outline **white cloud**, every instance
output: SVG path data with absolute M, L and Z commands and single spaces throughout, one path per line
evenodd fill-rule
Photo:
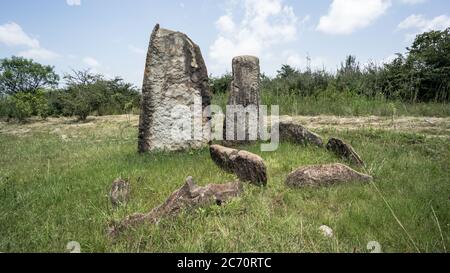
M 424 3 L 428 0 L 401 0 L 402 3 L 412 5 Z
M 145 55 L 146 53 L 147 52 L 143 49 L 130 44 L 129 46 L 128 44 L 128 48 L 130 51 L 139 55 Z
M 22 57 L 35 59 L 38 60 L 51 60 L 60 57 L 60 55 L 54 52 L 47 49 L 41 47 L 39 40 L 31 37 L 23 30 L 21 26 L 16 23 L 12 22 L 0 26 L 0 44 L 4 44 L 8 46 L 15 47 L 24 47 L 29 48 L 20 52 L 17 55 Z
M 48 50 L 44 48 L 31 48 L 31 49 L 20 52 L 17 54 L 20 56 L 27 58 L 44 61 L 45 60 L 51 60 L 56 59 L 60 57 L 60 55 L 52 51 Z
M 433 30 L 442 30 L 450 26 L 450 17 L 446 15 L 442 15 L 429 19 L 425 18 L 423 15 L 419 15 L 413 14 L 408 17 L 399 24 L 398 27 L 400 29 L 415 29 L 419 32 L 423 32 Z
M 235 28 L 235 25 L 232 18 L 228 15 L 224 15 L 219 18 L 216 23 L 216 27 L 218 28 L 220 32 L 233 32 Z
M 232 58 L 236 56 L 243 55 L 267 56 L 271 55 L 271 50 L 274 46 L 284 44 L 292 41 L 296 39 L 299 24 L 298 19 L 294 12 L 292 7 L 284 4 L 282 0 L 247 0 L 240 2 L 231 0 L 227 2 L 235 8 L 238 7 L 243 9 L 243 19 L 235 21 L 233 17 L 241 13 L 230 10 L 216 21 L 216 26 L 219 32 L 216 39 L 209 49 L 209 56 L 213 63 L 210 67 L 213 72 L 222 72 L 230 66 Z
M 100 63 L 94 58 L 90 57 L 86 57 L 82 59 L 83 63 L 87 65 L 92 68 L 100 67 Z
M 317 30 L 328 34 L 341 35 L 346 35 L 369 26 L 386 12 L 388 8 L 392 5 L 391 0 L 333 0 L 329 9 L 329 13 L 326 15 L 321 17 Z
M 435 17 L 431 19 L 428 19 L 424 16 L 419 14 L 419 15 L 414 14 L 411 15 L 401 22 L 399 24 L 397 28 L 400 30 L 410 30 L 410 32 L 405 34 L 405 42 L 410 43 L 415 39 L 416 35 L 425 32 L 433 30 L 443 30 L 450 27 L 450 17 L 446 15 L 442 15 Z
M 80 6 L 81 4 L 81 0 L 66 0 L 67 5 L 72 6 Z
M 0 25 L 0 42 L 8 46 L 24 46 L 32 48 L 37 48 L 40 46 L 38 40 L 31 37 L 24 32 L 20 25 L 13 22 L 11 23 L 7 23 L 3 25 Z

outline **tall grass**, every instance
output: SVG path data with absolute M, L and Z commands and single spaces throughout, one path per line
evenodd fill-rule
M 262 101 L 263 105 L 280 105 L 280 114 L 285 115 L 326 115 L 349 116 L 423 116 L 446 117 L 450 117 L 450 103 L 435 103 L 431 102 L 423 103 L 408 103 L 397 100 L 388 100 L 382 97 L 369 98 L 363 95 L 359 95 L 349 92 L 342 92 L 328 91 L 320 93 L 317 95 L 303 96 L 293 93 L 287 93 L 281 90 L 262 89 Z M 227 95 L 223 93 L 219 93 L 214 95 L 213 103 L 220 105 L 223 110 L 227 102 Z

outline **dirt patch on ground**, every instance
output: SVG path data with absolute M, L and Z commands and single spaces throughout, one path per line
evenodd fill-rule
M 306 126 L 310 129 L 323 129 L 330 128 L 340 130 L 374 129 L 388 130 L 404 132 L 413 132 L 423 134 L 428 136 L 449 137 L 450 135 L 450 118 L 424 117 L 380 117 L 376 116 L 360 117 L 349 117 L 327 116 L 297 116 L 293 117 L 287 116 L 281 116 L 280 120 L 292 120 Z
M 279 120 L 286 121 L 290 119 L 303 125 L 312 130 L 334 129 L 339 130 L 376 129 L 404 132 L 413 132 L 423 134 L 427 136 L 450 138 L 450 118 L 424 117 L 380 117 L 376 116 L 360 117 L 317 116 L 281 116 Z M 5 134 L 19 136 L 24 136 L 29 134 L 38 132 L 59 134 L 63 136 L 81 132 L 79 131 L 94 130 L 99 130 L 109 136 L 108 132 L 120 130 L 124 127 L 135 127 L 137 131 L 139 116 L 135 115 L 119 115 L 115 116 L 90 117 L 86 122 L 79 122 L 74 118 L 49 118 L 44 121 L 37 118 L 29 120 L 26 124 L 14 123 L 0 122 L 0 134 Z
M 19 137 L 23 137 L 33 133 L 48 133 L 58 135 L 64 140 L 75 138 L 85 135 L 95 135 L 115 137 L 123 131 L 125 127 L 137 126 L 138 120 L 138 116 L 120 115 L 116 116 L 89 117 L 86 121 L 81 122 L 74 118 L 60 117 L 62 118 L 49 118 L 45 120 L 34 118 L 29 119 L 26 123 L 8 122 L 0 121 L 0 135 L 2 134 L 11 135 Z

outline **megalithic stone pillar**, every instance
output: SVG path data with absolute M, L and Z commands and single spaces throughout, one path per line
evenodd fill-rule
M 185 34 L 161 28 L 157 24 L 152 33 L 149 46 L 145 68 L 142 95 L 141 109 L 139 125 L 138 147 L 139 153 L 157 150 L 167 150 L 171 151 L 202 147 L 208 143 L 209 137 L 209 130 L 203 127 L 208 126 L 209 122 L 203 112 L 210 104 L 211 98 L 209 87 L 207 69 L 199 47 Z
M 259 109 L 261 104 L 260 83 L 260 69 L 259 58 L 252 56 L 239 56 L 234 58 L 232 62 L 233 78 L 232 82 L 230 86 L 229 95 L 228 106 L 235 106 L 234 111 L 229 111 L 231 107 L 228 107 L 224 125 L 224 143 L 230 145 L 243 143 L 259 139 Z M 234 119 L 234 136 L 230 130 L 232 127 L 228 120 Z

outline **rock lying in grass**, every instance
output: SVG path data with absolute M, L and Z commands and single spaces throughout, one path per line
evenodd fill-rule
M 210 152 L 212 160 L 221 168 L 225 171 L 236 174 L 238 178 L 242 181 L 250 182 L 253 184 L 260 186 L 265 186 L 267 183 L 267 173 L 265 164 L 263 159 L 259 156 L 255 154 L 245 151 L 240 151 L 222 146 L 218 145 L 210 145 Z
M 210 148 L 210 154 L 212 159 L 216 164 L 217 165 L 225 171 L 228 172 L 233 173 L 234 171 L 234 164 L 231 159 L 233 157 L 239 152 L 238 150 L 218 145 L 211 145 Z
M 329 226 L 323 225 L 319 227 L 319 229 L 321 232 L 323 236 L 330 238 L 332 238 L 334 235 L 333 228 L 332 230 Z
M 267 183 L 267 173 L 265 164 L 262 158 L 255 154 L 245 151 L 239 151 L 237 156 L 231 158 L 234 163 L 234 171 L 237 175 L 240 180 L 252 182 L 254 184 L 260 186 L 265 186 Z
M 188 177 L 184 185 L 179 189 L 172 193 L 166 201 L 161 205 L 155 208 L 146 214 L 141 214 L 141 213 L 130 215 L 120 222 L 110 226 L 108 232 L 110 236 L 116 236 L 122 231 L 128 228 L 135 227 L 138 225 L 146 223 L 155 224 L 159 222 L 162 218 L 167 217 L 174 216 L 180 213 L 183 209 L 203 207 L 207 207 L 215 204 L 217 205 L 221 205 L 233 198 L 238 196 L 242 193 L 243 189 L 242 185 L 240 181 L 233 182 L 225 184 L 210 184 L 204 187 L 197 186 L 192 177 Z
M 130 189 L 130 185 L 129 181 L 120 178 L 115 180 L 112 184 L 111 189 L 109 195 L 110 200 L 112 204 L 113 208 L 117 208 L 119 206 L 123 204 L 127 204 L 127 203 L 129 199 Z
M 337 163 L 338 164 L 321 165 L 309 166 L 300 168 L 296 170 L 289 174 L 286 181 L 286 185 L 290 187 L 297 188 L 307 186 L 325 186 L 355 181 L 362 182 L 368 182 L 373 179 L 371 176 L 364 174 L 358 172 L 345 165 Z
M 280 141 L 292 141 L 299 144 L 312 144 L 321 147 L 324 145 L 323 141 L 321 136 L 310 131 L 301 125 L 290 122 L 284 121 L 286 122 L 280 122 L 279 125 Z
M 327 149 L 333 152 L 342 158 L 356 165 L 360 166 L 364 166 L 364 163 L 360 156 L 355 151 L 352 146 L 337 138 L 331 138 L 328 142 L 327 146 L 326 147 Z

